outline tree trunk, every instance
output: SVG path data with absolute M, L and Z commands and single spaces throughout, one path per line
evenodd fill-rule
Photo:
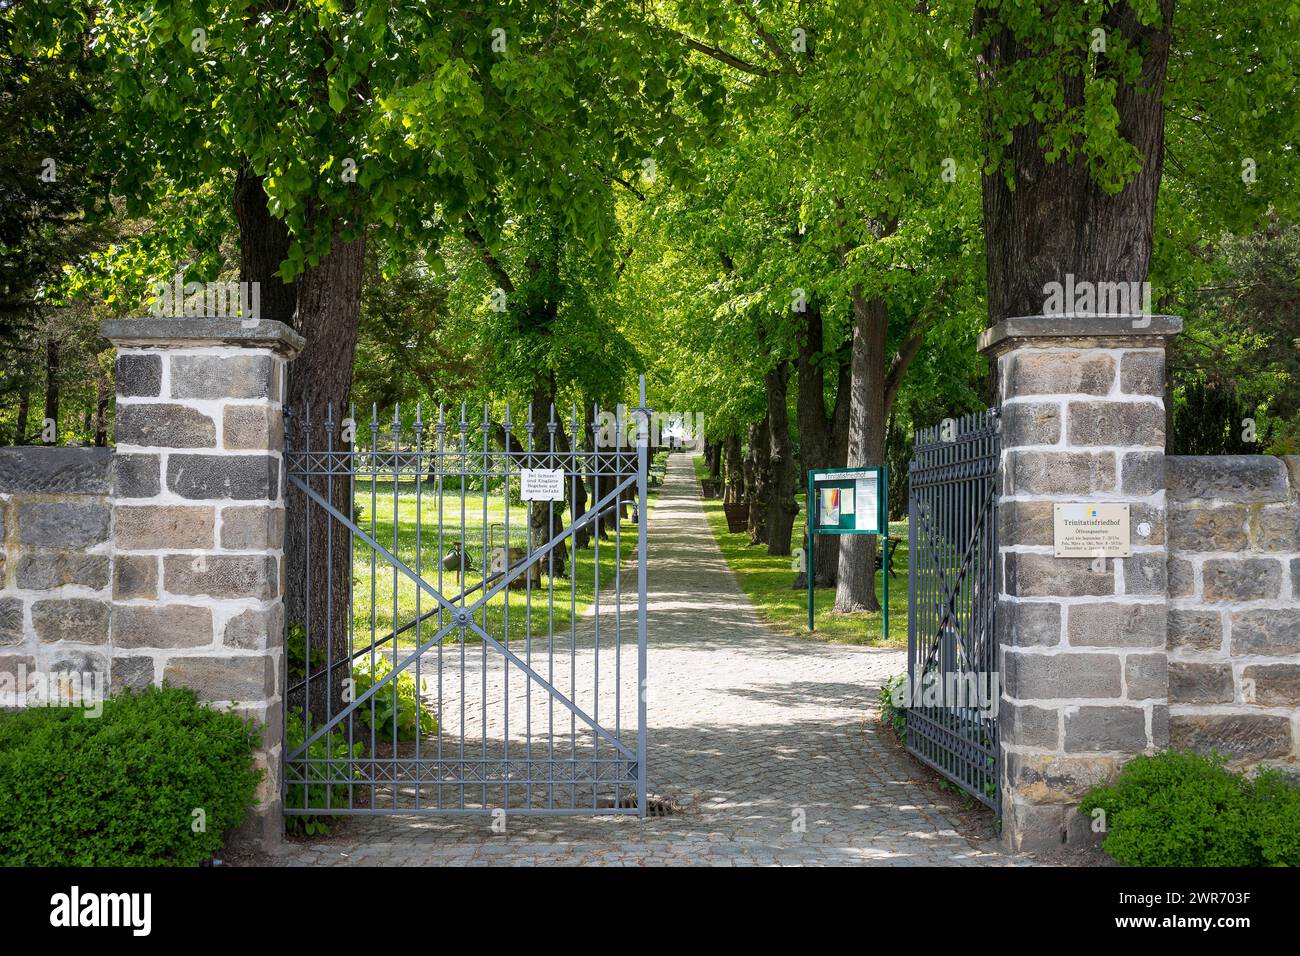
M 239 229 L 240 263 L 240 282 L 259 284 L 260 314 L 256 317 L 292 325 L 297 303 L 298 288 L 296 284 L 282 282 L 278 269 L 286 257 L 290 243 L 290 234 L 286 224 L 270 214 L 262 178 L 253 173 L 246 160 L 241 161 L 234 188 L 233 207 Z
M 715 481 L 721 481 L 722 447 L 718 442 L 712 441 L 706 443 L 705 455 L 708 468 L 708 477 Z
M 1009 317 L 1044 313 L 1045 284 L 1073 275 L 1076 282 L 1144 282 L 1147 278 L 1152 247 L 1154 210 L 1162 171 L 1164 130 L 1163 99 L 1174 0 L 1158 0 L 1164 21 L 1152 27 L 1142 26 L 1127 2 L 1115 3 L 1101 19 L 1113 49 L 1119 49 L 1121 36 L 1129 46 L 1146 51 L 1139 76 L 1133 82 L 1119 81 L 1115 103 L 1122 135 L 1139 151 L 1144 163 L 1139 173 L 1117 194 L 1108 193 L 1092 181 L 1086 158 L 1048 162 L 1039 139 L 1044 135 L 1042 126 L 1034 121 L 1016 128 L 1003 156 L 1014 174 L 1014 190 L 1007 185 L 1003 169 L 990 170 L 983 175 L 989 325 Z M 1015 39 L 1010 29 L 997 21 L 998 10 L 981 3 L 976 6 L 974 31 L 996 27 L 978 65 L 986 112 L 986 131 L 991 129 L 997 94 L 1033 52 Z M 1078 76 L 1065 81 L 1066 105 L 1084 108 L 1083 80 Z
M 108 378 L 101 373 L 98 379 L 95 418 L 94 443 L 95 447 L 107 447 L 107 416 L 109 408 L 114 396 Z
M 796 411 L 800 434 L 801 489 L 806 489 L 809 471 L 842 466 L 848 419 L 849 363 L 840 363 L 839 382 L 834 409 L 828 417 L 825 400 L 825 371 L 828 356 L 825 351 L 823 322 L 819 308 L 809 304 L 799 339 L 797 400 Z M 822 535 L 816 543 L 814 577 L 815 586 L 825 588 L 836 585 L 840 535 Z
M 887 306 L 882 299 L 865 300 L 856 288 L 853 295 L 854 323 L 852 353 L 852 379 L 846 462 L 847 467 L 878 466 L 884 463 L 886 425 L 884 404 L 885 384 L 885 351 L 888 316 Z M 875 564 L 877 541 L 875 535 L 845 535 L 840 548 L 835 610 L 838 614 L 881 610 L 875 594 Z
M 751 545 L 766 544 L 768 535 L 767 526 L 768 506 L 767 497 L 770 484 L 770 445 L 768 421 L 766 415 L 761 422 L 750 426 L 748 432 L 747 476 L 748 528 Z
M 561 422 L 557 418 L 553 444 L 549 428 L 554 400 L 553 384 L 548 383 L 535 387 L 531 411 L 535 427 L 534 449 L 544 456 L 552 450 L 561 453 L 568 451 L 568 441 Z M 545 502 L 531 502 L 529 506 L 529 520 L 532 536 L 532 545 L 535 550 L 543 547 L 564 530 L 563 506 Z M 567 545 L 555 547 L 540 563 L 540 567 L 549 575 L 558 578 L 566 576 Z M 602 494 L 610 490 L 611 485 L 603 489 Z
M 741 440 L 738 434 L 732 434 L 725 439 L 723 444 L 726 480 L 724 499 L 725 504 L 735 504 L 741 500 L 744 493 L 744 476 L 742 462 Z
M 790 436 L 787 395 L 790 366 L 788 361 L 783 360 L 764 376 L 767 396 L 770 448 L 770 483 L 768 499 L 768 526 L 767 551 L 769 555 L 789 555 L 791 551 L 791 539 L 794 520 L 799 510 L 794 491 L 798 473 Z
M 308 439 L 313 449 L 326 447 L 325 419 L 332 416 L 334 448 L 340 447 L 340 422 L 347 416 L 357 335 L 365 254 L 365 235 L 344 239 L 340 224 L 335 222 L 330 252 L 302 274 L 297 291 L 296 330 L 307 340 L 304 349 L 289 368 L 286 408 L 294 415 L 293 440 L 298 445 Z M 311 646 L 325 655 L 328 639 L 332 664 L 346 657 L 348 645 L 348 587 L 352 577 L 351 542 L 348 529 L 316 504 L 309 507 L 305 494 L 288 486 L 285 553 L 287 621 L 291 626 L 311 621 Z M 310 686 L 310 710 L 317 726 L 343 708 L 343 681 L 351 676 L 349 667 L 334 667 L 327 684 L 324 667 L 318 668 Z M 330 482 L 319 476 L 311 480 L 314 491 L 326 497 L 339 512 L 348 515 L 352 492 L 351 480 L 335 475 Z M 301 426 L 308 408 L 312 417 L 309 440 Z M 312 551 L 308 568 L 306 548 L 309 528 Z M 332 535 L 332 575 L 326 562 Z M 358 644 L 366 644 L 365 634 L 357 634 Z
M 58 377 L 60 357 L 59 343 L 51 333 L 46 339 L 46 374 L 44 404 L 44 414 L 45 422 L 53 422 L 54 442 L 58 442 L 59 403 L 60 397 Z M 42 431 L 46 427 L 43 422 Z
M 15 427 L 16 428 L 15 445 L 26 445 L 28 438 L 27 432 L 31 398 L 30 393 L 30 384 L 24 380 L 21 387 Z
M 579 464 L 575 461 L 573 466 L 578 472 L 577 480 L 573 482 L 574 490 L 574 500 L 571 506 L 572 519 L 575 523 L 586 514 L 588 498 L 585 478 L 579 469 Z M 573 536 L 573 549 L 585 549 L 589 546 L 591 538 L 591 525 L 584 525 L 576 530 Z M 575 446 L 580 444 L 580 435 L 576 433 L 573 439 Z

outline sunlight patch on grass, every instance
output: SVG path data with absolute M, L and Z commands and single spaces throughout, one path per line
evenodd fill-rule
M 780 633 L 827 642 L 878 646 L 905 647 L 907 630 L 907 521 L 890 522 L 890 534 L 901 541 L 891 563 L 889 641 L 885 644 L 882 633 L 882 613 L 844 615 L 832 613 L 835 597 L 834 588 L 815 591 L 815 631 L 810 634 L 807 625 L 807 593 L 805 589 L 794 590 L 792 586 L 796 576 L 793 556 L 768 556 L 765 546 L 750 546 L 748 534 L 729 534 L 721 499 L 704 499 L 702 503 L 711 530 L 730 568 L 761 618 Z M 794 525 L 793 547 L 801 548 L 805 533 L 804 494 L 796 496 L 801 508 Z M 707 468 L 702 456 L 694 458 L 697 478 L 707 475 Z M 877 575 L 877 597 L 882 598 L 882 575 Z

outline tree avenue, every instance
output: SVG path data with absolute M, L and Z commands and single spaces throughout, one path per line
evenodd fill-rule
M 317 426 L 383 406 L 399 416 L 468 398 L 489 401 L 503 422 L 481 441 L 516 450 L 528 442 L 528 422 L 565 452 L 596 440 L 593 408 L 629 404 L 644 373 L 652 408 L 702 414 L 704 464 L 755 551 L 833 595 L 835 613 L 879 615 L 877 538 L 859 534 L 819 540 L 814 567 L 800 568 L 810 470 L 887 465 L 889 517 L 902 521 L 915 430 L 992 404 L 988 363 L 973 352 L 979 331 L 1007 317 L 1071 310 L 1050 288 L 1125 289 L 1124 306 L 1185 315 L 1189 333 L 1171 349 L 1166 390 L 1170 447 L 1211 452 L 1300 448 L 1296 111 L 1296 5 L 1145 0 L 1070 2 L 842 0 L 829 4 L 736 2 L 397 4 L 382 0 L 314 0 L 285 7 L 253 0 L 47 0 L 0 4 L 0 155 L 4 156 L 0 330 L 7 344 L 0 441 L 35 442 L 51 420 L 56 442 L 108 441 L 112 366 L 95 331 L 99 319 L 148 313 L 173 281 L 256 283 L 260 318 L 287 322 L 307 340 L 290 371 L 286 408 Z M 336 651 L 346 630 L 339 608 L 305 606 L 350 580 L 348 564 L 303 566 L 305 535 L 349 537 L 291 493 L 286 548 L 290 619 L 334 615 Z M 586 512 L 596 488 L 588 475 L 563 517 L 532 506 L 528 523 L 539 545 Z M 607 526 L 602 522 L 556 550 L 558 578 Z M 339 481 L 333 504 L 345 511 L 355 489 Z

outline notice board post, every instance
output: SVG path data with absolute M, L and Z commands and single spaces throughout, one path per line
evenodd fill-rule
M 806 524 L 807 543 L 806 571 L 809 631 L 815 630 L 814 590 L 815 586 L 815 539 L 818 534 L 870 534 L 880 537 L 882 577 L 882 604 L 883 638 L 888 641 L 889 561 L 889 546 L 887 496 L 887 468 L 882 465 L 856 468 L 810 470 L 808 477 Z M 871 583 L 874 589 L 874 566 Z

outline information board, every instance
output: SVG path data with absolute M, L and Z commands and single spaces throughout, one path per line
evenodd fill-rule
M 806 580 L 809 632 L 815 629 L 814 572 L 817 534 L 866 534 L 879 536 L 883 606 L 882 621 L 883 635 L 887 642 L 889 633 L 889 599 L 890 543 L 888 525 L 888 474 L 884 466 L 808 471 L 806 547 L 802 568 Z
M 815 471 L 810 473 L 812 500 L 813 529 L 815 533 L 846 534 L 858 533 L 881 534 L 883 522 L 882 470 L 877 468 L 834 471 Z

